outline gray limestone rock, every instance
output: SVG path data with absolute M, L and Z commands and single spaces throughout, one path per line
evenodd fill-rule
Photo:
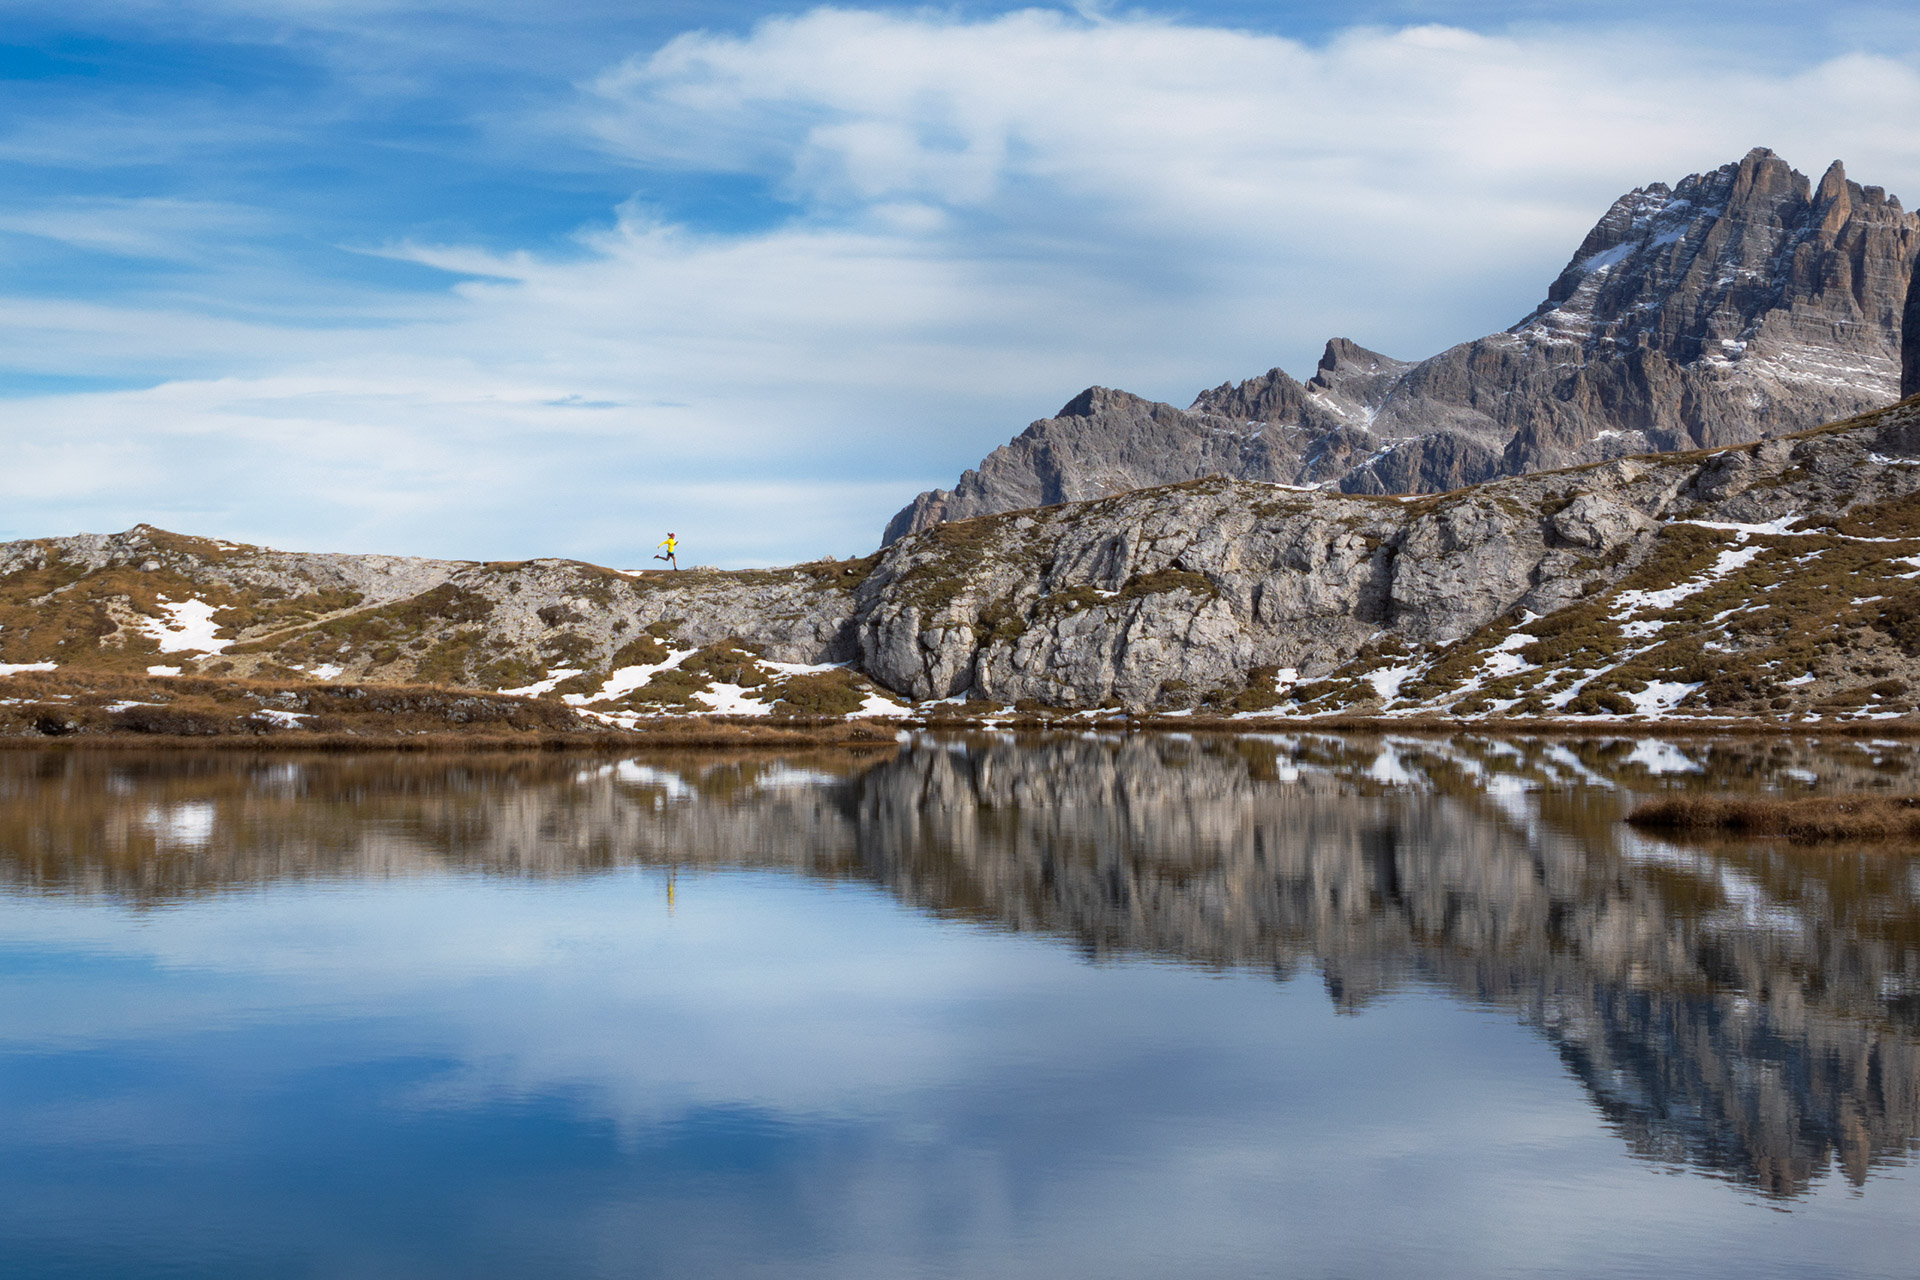
M 1137 488 L 1222 474 L 1275 481 L 1289 480 L 1300 470 L 1299 439 L 1225 413 L 1189 413 L 1124 392 L 1094 386 L 1066 404 L 1055 417 L 1034 422 L 1025 432 L 963 475 L 953 489 L 924 492 L 888 524 L 885 543 L 944 521 L 1010 510 L 1100 498 Z M 1315 414 L 1297 383 L 1276 369 L 1269 377 L 1284 382 L 1247 395 Z M 1327 418 L 1321 424 L 1329 430 L 1338 424 Z
M 1612 550 L 1653 527 L 1653 522 L 1640 512 L 1595 494 L 1582 494 L 1548 521 L 1552 532 L 1562 541 L 1570 545 L 1604 552 Z
M 1327 676 L 1372 644 L 1434 652 L 1520 610 L 1547 615 L 1635 571 L 1675 519 L 1726 527 L 1847 509 L 1920 491 L 1920 466 L 1887 464 L 1920 457 L 1920 408 L 1902 407 L 1852 430 L 1761 442 L 1708 455 L 1638 458 L 1503 480 L 1446 496 L 1399 500 L 1301 490 L 1216 477 L 1085 502 L 951 524 L 905 537 L 889 548 L 854 597 L 860 666 L 879 682 L 918 698 L 973 697 L 1071 707 L 1174 707 L 1247 687 L 1257 669 L 1291 669 L 1302 681 Z
M 1837 161 L 1815 185 L 1769 150 L 1756 149 L 1740 161 L 1668 186 L 1657 183 L 1622 196 L 1593 228 L 1535 310 L 1512 328 L 1410 364 L 1335 338 L 1305 384 L 1279 370 L 1204 392 L 1185 411 L 1100 387 L 1092 389 L 987 457 L 952 489 L 924 493 L 889 522 L 886 542 L 939 523 L 1214 475 L 1376 494 L 1445 492 L 1491 479 L 1650 451 L 1713 448 L 1837 420 L 1920 390 L 1920 322 L 1907 322 L 1903 378 L 1903 313 L 1920 249 L 1920 221 L 1880 188 L 1851 183 Z

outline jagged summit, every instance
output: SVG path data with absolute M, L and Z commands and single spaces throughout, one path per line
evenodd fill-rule
M 1578 341 L 1590 356 L 1649 347 L 1678 364 L 1739 362 L 1763 329 L 1795 348 L 1798 364 L 1778 361 L 1770 372 L 1785 379 L 1860 388 L 1874 384 L 1885 369 L 1837 330 L 1862 322 L 1897 333 L 1905 294 L 1903 269 L 1911 266 L 1914 219 L 1880 188 L 1853 185 L 1836 159 L 1815 189 L 1770 151 L 1757 147 L 1738 165 L 1687 178 L 1672 190 L 1659 183 L 1622 196 L 1587 237 L 1537 310 L 1507 332 L 1525 339 Z M 1881 247 L 1905 247 L 1906 255 L 1870 252 Z
M 1364 348 L 1346 338 L 1330 339 L 1312 377 L 1302 384 L 1278 368 L 1239 384 L 1227 383 L 1199 395 L 1188 409 L 1190 413 L 1261 422 L 1285 421 L 1300 413 L 1304 405 L 1312 405 L 1336 418 L 1365 426 L 1375 417 L 1374 403 L 1383 399 L 1393 383 L 1413 365 Z
M 1673 184 L 1654 183 L 1620 196 L 1588 233 L 1536 308 L 1513 327 L 1416 362 L 1399 361 L 1340 337 L 1329 342 L 1314 375 L 1303 383 L 1280 369 L 1201 393 L 1186 411 L 1096 387 L 993 453 L 951 489 L 923 493 L 888 524 L 887 541 L 945 520 L 1072 500 L 1212 474 L 1373 494 L 1444 491 L 1495 477 L 1649 451 L 1720 446 L 1836 420 L 1920 390 L 1919 324 L 1910 325 L 1903 371 L 1902 315 L 1920 246 L 1920 220 L 1881 188 L 1853 183 L 1836 160 L 1815 185 L 1769 149 L 1756 148 L 1739 161 Z

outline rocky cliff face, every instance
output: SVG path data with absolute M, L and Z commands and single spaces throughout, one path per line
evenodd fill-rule
M 1920 395 L 1920 262 L 1916 262 L 1913 284 L 1909 287 L 1903 325 L 1903 357 L 1901 391 L 1902 397 Z
M 1764 148 L 1737 163 L 1621 196 L 1585 239 L 1537 309 L 1513 327 L 1416 363 L 1399 362 L 1339 338 L 1329 343 L 1314 376 L 1301 384 L 1281 370 L 1202 393 L 1186 411 L 1094 387 L 991 454 L 952 489 L 923 493 L 888 524 L 887 542 L 942 521 L 1106 496 L 1126 489 L 1196 479 L 1209 474 L 1377 494 L 1441 492 L 1489 479 L 1645 451 L 1713 447 L 1801 429 L 1891 402 L 1902 392 L 1902 313 L 1920 245 L 1920 221 L 1880 188 L 1852 183 L 1837 160 L 1816 186 Z

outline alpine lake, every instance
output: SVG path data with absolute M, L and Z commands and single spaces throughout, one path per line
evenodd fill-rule
M 973 734 L 914 735 L 873 752 L 435 755 L 73 749 L 0 751 L 0 1272 L 11 1277 L 1111 1277 L 1900 1276 L 1920 1265 L 1920 848 L 1661 838 L 1620 821 L 1637 800 L 1667 792 L 1920 792 L 1920 746 L 1891 740 Z

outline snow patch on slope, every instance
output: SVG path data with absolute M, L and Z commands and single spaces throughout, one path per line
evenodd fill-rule
M 563 701 L 577 707 L 593 703 L 617 700 L 643 687 L 658 673 L 678 666 L 699 651 L 689 648 L 682 650 L 670 650 L 667 658 L 660 663 L 631 665 L 617 669 L 610 674 L 599 690 L 591 694 L 563 694 Z
M 546 679 L 526 686 L 512 689 L 501 689 L 500 693 L 511 696 L 537 697 L 549 692 L 562 682 L 582 673 L 582 669 L 560 668 L 549 670 Z
M 1699 576 L 1672 587 L 1655 590 L 1626 590 L 1614 597 L 1616 620 L 1625 620 L 1633 614 L 1649 609 L 1662 610 L 1669 609 L 1682 600 L 1707 589 L 1717 581 L 1744 567 L 1765 550 L 1764 546 L 1745 546 L 1721 551 L 1714 564 Z
M 212 621 L 212 615 L 228 607 L 212 605 L 198 598 L 174 603 L 162 595 L 158 600 L 160 609 L 168 615 L 165 619 L 155 618 L 143 619 L 139 628 L 155 639 L 161 653 L 194 652 L 221 653 L 234 641 L 216 639 L 218 625 Z

